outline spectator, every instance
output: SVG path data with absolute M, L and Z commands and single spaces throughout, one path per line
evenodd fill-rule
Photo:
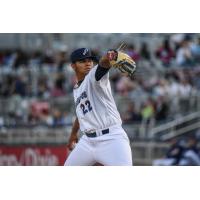
M 42 53 L 38 51 L 36 51 L 32 53 L 28 62 L 29 65 L 34 67 L 35 66 L 40 66 L 42 62 Z
M 161 122 L 167 119 L 168 114 L 169 110 L 169 107 L 166 100 L 164 96 L 159 96 L 156 102 L 156 106 L 155 119 L 160 122 Z
M 170 140 L 170 147 L 166 153 L 166 156 L 163 158 L 154 160 L 153 163 L 153 165 L 161 165 L 166 166 L 179 165 L 179 162 L 182 157 L 184 149 L 184 148 L 176 138 L 174 138 Z
M 64 119 L 62 114 L 60 110 L 56 109 L 54 109 L 52 115 L 53 113 L 52 120 L 53 118 L 52 122 L 52 126 L 59 126 L 64 125 Z
M 129 93 L 133 88 L 133 82 L 131 81 L 129 77 L 121 76 L 119 80 L 117 81 L 116 85 L 116 89 L 119 94 L 123 96 L 127 96 Z
M 125 113 L 122 117 L 123 121 L 128 124 L 128 123 L 132 123 L 134 124 L 136 122 L 141 122 L 142 118 L 141 114 L 137 111 L 136 110 L 135 105 L 134 103 L 130 103 L 129 102 L 128 107 Z
M 16 58 L 16 52 L 12 52 L 11 50 L 5 50 L 5 51 L 2 58 L 2 65 L 9 67 L 13 66 Z
M 189 99 L 190 96 L 192 92 L 192 86 L 190 85 L 188 80 L 184 79 L 182 81 L 181 79 L 180 86 L 180 97 L 183 99 Z
M 23 51 L 19 49 L 19 50 L 16 51 L 16 55 L 15 60 L 13 64 L 14 68 L 17 69 L 22 65 L 27 65 L 28 61 L 28 57 L 27 56 Z
M 48 90 L 50 90 L 48 86 L 47 79 L 47 77 L 43 76 L 39 78 L 37 86 L 36 95 L 37 97 L 42 98 L 48 98 L 50 95 L 50 91 Z
M 70 116 L 68 112 L 65 111 L 63 114 L 63 125 L 68 125 L 72 123 L 72 116 Z
M 65 96 L 66 94 L 64 87 L 65 78 L 61 75 L 58 75 L 57 79 L 55 80 L 54 87 L 51 92 L 51 96 L 54 97 L 58 97 Z
M 42 61 L 44 64 L 51 65 L 55 63 L 54 56 L 53 58 L 53 53 L 50 49 L 46 51 L 42 59 Z
M 178 165 L 187 166 L 185 165 L 190 166 L 199 166 L 200 164 L 200 152 L 198 148 L 197 149 L 197 144 L 198 142 L 196 138 L 194 137 L 189 137 L 188 141 L 187 142 L 187 146 L 183 153 L 182 158 L 181 156 L 180 164 Z
M 165 67 L 167 67 L 171 65 L 172 61 L 175 56 L 175 54 L 172 48 L 171 47 L 168 39 L 164 40 L 164 41 L 161 47 L 159 47 L 156 51 L 156 57 L 160 59 Z
M 13 88 L 15 80 L 15 77 L 11 75 L 6 75 L 8 76 L 3 77 L 2 86 L 0 89 L 0 94 L 4 97 L 9 97 L 14 94 Z
M 17 77 L 16 78 L 14 85 L 14 91 L 15 93 L 21 95 L 19 96 L 25 97 L 27 94 L 27 84 L 25 78 L 26 77 L 19 76 Z
M 169 92 L 169 84 L 167 80 L 163 78 L 162 79 L 158 79 L 157 83 L 153 89 L 153 93 L 156 97 L 159 96 L 157 97 L 162 96 L 168 96 Z
M 144 44 L 143 42 L 140 50 L 140 54 L 141 58 L 142 58 L 149 61 L 151 60 L 151 56 L 147 43 L 144 42 Z
M 192 52 L 189 45 L 189 41 L 185 40 L 181 43 L 181 44 L 180 48 L 177 51 L 176 58 L 176 62 L 178 65 L 179 66 L 187 67 L 190 66 L 194 65 L 194 59 L 192 55 Z
M 62 72 L 64 68 L 64 67 L 68 60 L 67 57 L 67 52 L 66 51 L 62 51 L 58 53 L 56 57 L 56 62 L 58 69 L 58 71 Z
M 192 44 L 191 49 L 192 54 L 196 63 L 199 63 L 200 61 L 200 36 L 197 40 L 197 42 Z
M 180 47 L 181 44 L 185 37 L 185 34 L 183 33 L 179 33 L 175 34 L 172 34 L 170 38 L 170 41 L 173 43 L 174 47 L 176 53 L 177 51 Z
M 150 119 L 154 117 L 155 112 L 155 108 L 152 100 L 150 98 L 148 99 L 147 100 L 142 107 L 141 111 L 142 119 L 148 122 Z
M 139 53 L 135 50 L 135 48 L 134 44 L 129 44 L 127 48 L 126 52 L 133 60 L 137 62 L 140 58 L 140 57 Z

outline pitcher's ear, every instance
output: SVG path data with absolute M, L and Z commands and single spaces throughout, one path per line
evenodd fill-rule
M 71 63 L 71 67 L 75 70 L 75 63 Z

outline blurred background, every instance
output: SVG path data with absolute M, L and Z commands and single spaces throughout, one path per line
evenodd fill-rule
M 84 47 L 92 49 L 93 54 L 99 57 L 110 48 L 116 48 L 122 42 L 126 43 L 125 51 L 137 62 L 137 72 L 133 78 L 124 77 L 115 69 L 110 69 L 110 79 L 112 86 L 113 95 L 123 120 L 123 126 L 129 136 L 132 149 L 134 165 L 182 165 L 200 165 L 200 91 L 200 34 L 186 34 L 182 33 L 172 34 L 110 33 L 78 33 L 62 34 L 24 33 L 18 34 L 11 33 L 7 34 L 0 34 L 0 165 L 63 165 L 68 153 L 66 145 L 71 129 L 72 123 L 75 118 L 75 111 L 72 93 L 73 87 L 76 81 L 74 72 L 70 66 L 69 55 L 74 49 Z

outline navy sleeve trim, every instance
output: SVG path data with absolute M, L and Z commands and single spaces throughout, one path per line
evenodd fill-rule
M 98 81 L 108 72 L 110 68 L 104 68 L 99 65 L 98 66 L 95 73 L 95 77 L 96 81 Z

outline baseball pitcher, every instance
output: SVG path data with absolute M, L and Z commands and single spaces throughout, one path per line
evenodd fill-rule
M 132 76 L 136 69 L 135 62 L 126 54 L 118 50 L 109 50 L 100 60 L 98 65 L 94 66 L 94 62 L 95 57 L 92 55 L 90 50 L 86 48 L 80 48 L 71 53 L 71 65 L 75 72 L 78 81 L 74 88 L 73 92 L 77 118 L 73 124 L 71 134 L 68 143 L 68 147 L 71 151 L 65 163 L 66 166 L 87 166 L 94 165 L 96 162 L 106 166 L 132 166 L 132 156 L 129 139 L 126 133 L 122 127 L 122 121 L 111 92 L 111 87 L 109 79 L 109 71 L 112 66 L 118 69 L 124 74 Z M 79 128 L 83 135 L 78 142 L 78 136 Z

